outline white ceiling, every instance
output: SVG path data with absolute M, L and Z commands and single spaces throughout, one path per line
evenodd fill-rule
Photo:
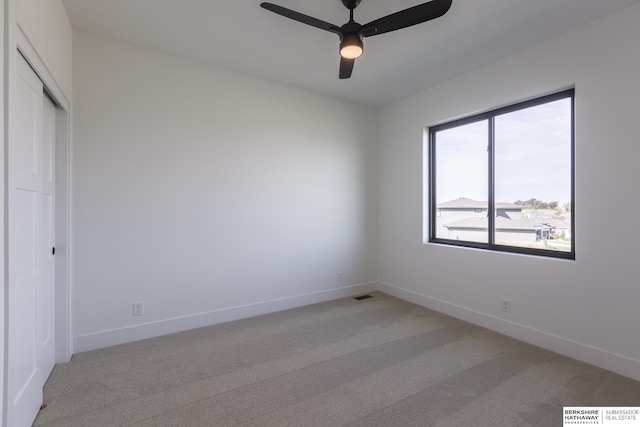
M 338 80 L 338 37 L 333 34 L 290 20 L 259 7 L 261 0 L 62 0 L 74 29 L 157 50 L 374 107 L 382 106 L 481 66 L 512 53 L 640 1 L 636 0 L 454 0 L 450 11 L 441 18 L 409 28 L 365 39 L 365 54 L 356 61 L 352 78 L 344 80 Z M 339 0 L 269 0 L 274 3 L 340 26 L 348 21 L 348 11 Z M 422 3 L 426 0 L 363 0 L 355 12 L 355 21 L 364 24 L 394 12 Z

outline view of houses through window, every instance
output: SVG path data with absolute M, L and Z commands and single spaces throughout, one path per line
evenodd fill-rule
M 519 201 L 515 203 L 497 203 L 495 221 L 495 244 L 503 245 L 557 250 L 571 252 L 571 239 L 570 204 L 560 207 L 557 202 L 542 203 L 543 209 L 535 198 L 525 202 Z M 460 198 L 438 204 L 436 226 L 436 236 L 445 239 L 479 242 L 488 242 L 488 203 L 465 198 Z
M 430 128 L 428 153 L 429 223 L 429 240 L 432 242 L 569 258 L 574 258 L 573 213 L 573 90 L 571 90 Z

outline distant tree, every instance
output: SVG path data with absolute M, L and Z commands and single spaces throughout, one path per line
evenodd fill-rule
M 550 202 L 546 202 L 539 200 L 535 198 L 531 198 L 525 201 L 517 200 L 514 204 L 522 207 L 536 210 L 541 209 L 550 209 L 555 210 L 559 208 L 559 202 L 555 201 Z
M 568 202 L 563 205 L 563 206 L 565 210 L 565 211 L 570 212 L 572 211 L 572 207 L 571 202 Z
M 528 208 L 536 210 L 541 209 L 549 209 L 556 210 L 560 209 L 558 201 L 545 202 L 541 200 L 535 198 L 531 198 L 523 201 L 522 200 L 518 200 L 513 203 L 516 205 L 521 206 L 524 208 Z M 565 210 L 570 211 L 570 203 L 568 203 L 563 206 Z

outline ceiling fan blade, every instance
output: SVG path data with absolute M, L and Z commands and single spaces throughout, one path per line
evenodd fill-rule
M 408 27 L 428 21 L 442 16 L 449 10 L 452 4 L 452 0 L 432 0 L 432 1 L 400 11 L 376 20 L 362 26 L 360 33 L 363 36 L 368 37 Z
M 315 18 L 303 14 L 271 3 L 264 2 L 259 5 L 263 8 L 283 16 L 308 25 L 341 35 L 342 33 L 341 28 L 337 26 Z
M 351 77 L 351 76 L 355 61 L 355 59 L 348 59 L 341 57 L 340 62 L 339 78 L 342 79 L 347 79 Z

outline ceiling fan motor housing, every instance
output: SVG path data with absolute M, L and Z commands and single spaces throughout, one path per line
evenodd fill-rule
M 363 26 L 353 21 L 351 21 L 341 26 L 341 32 L 340 37 L 342 41 L 347 35 L 355 35 L 362 39 L 362 38 L 360 34 L 360 30 Z

